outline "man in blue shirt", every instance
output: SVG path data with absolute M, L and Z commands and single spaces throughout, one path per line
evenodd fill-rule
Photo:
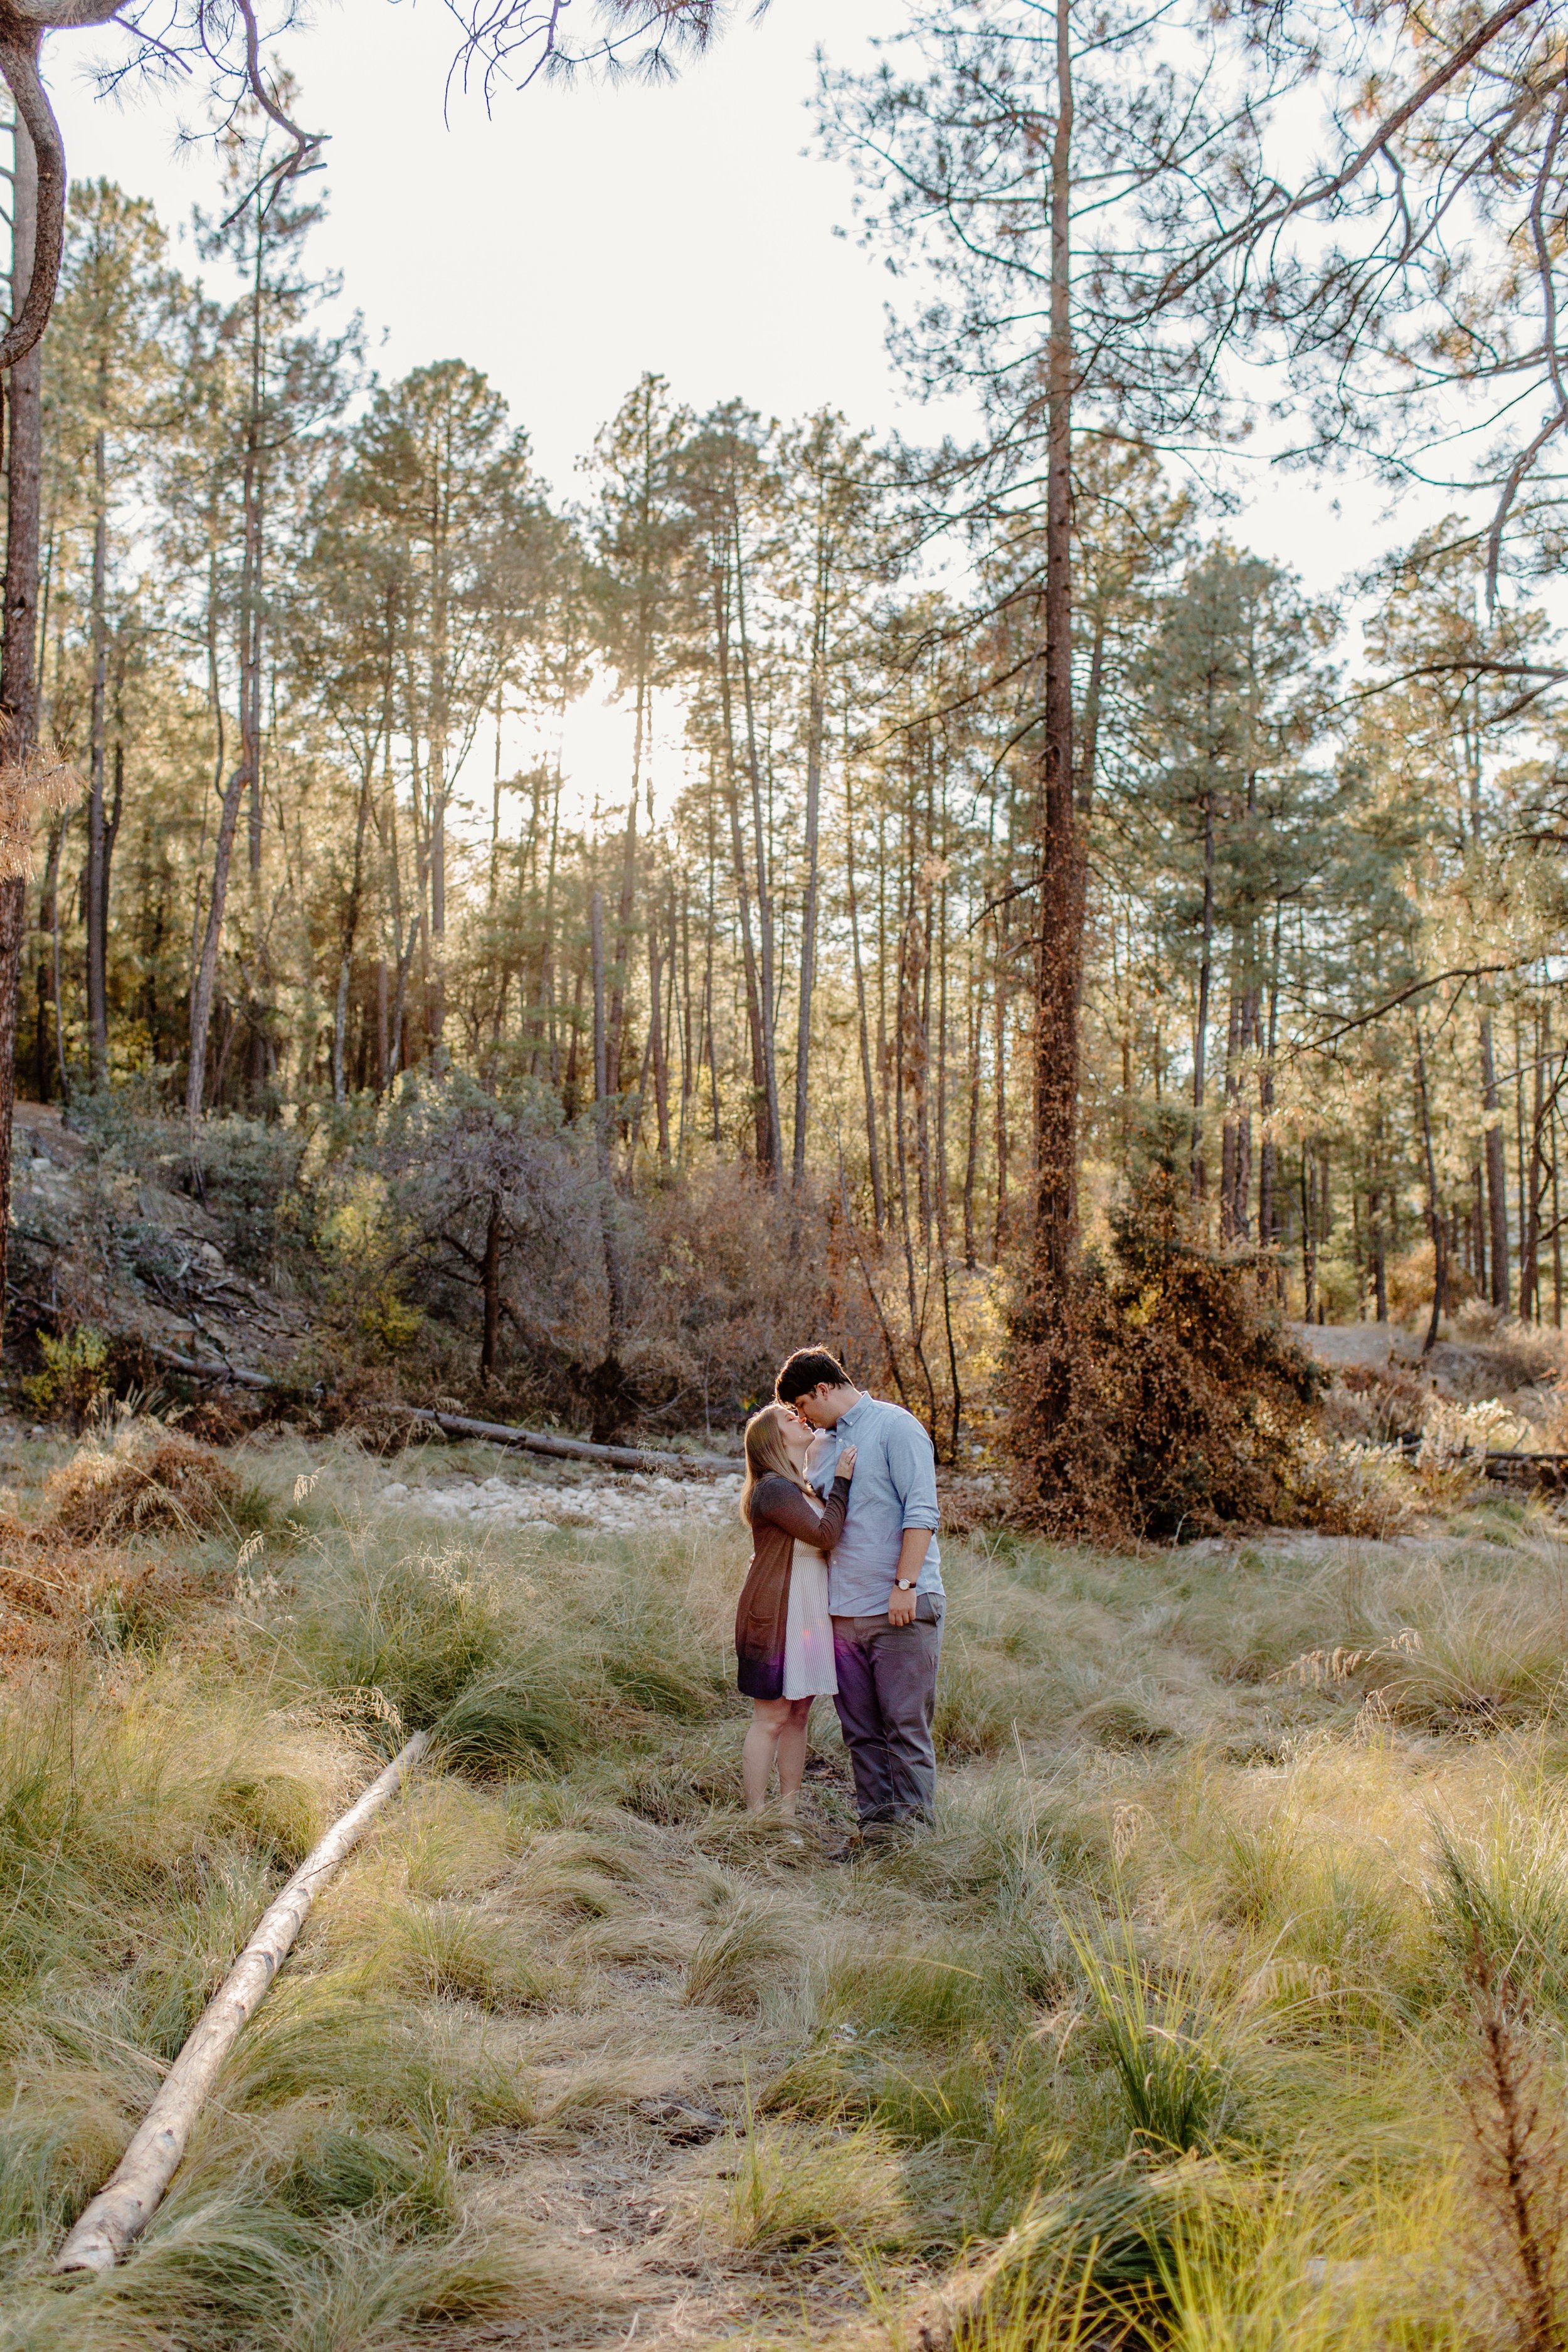
M 944 1601 L 936 1530 L 938 1518 L 933 1448 L 926 1432 L 910 1412 L 856 1389 L 835 1357 L 820 1349 L 793 1353 L 776 1376 L 775 1397 L 820 1434 L 808 1462 L 808 1476 L 826 1494 L 842 1445 L 858 1449 L 844 1532 L 830 1559 L 828 1602 L 834 1627 L 837 1714 L 850 1755 L 861 1830 L 876 1824 L 931 1822 L 934 1812 L 935 1764 L 931 1731 Z

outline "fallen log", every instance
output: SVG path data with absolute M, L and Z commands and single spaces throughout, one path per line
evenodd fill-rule
M 415 1420 L 440 1427 L 445 1434 L 473 1438 L 509 1448 L 528 1450 L 553 1457 L 598 1463 L 615 1468 L 634 1471 L 681 1471 L 738 1475 L 743 1466 L 739 1457 L 688 1454 L 646 1448 L 616 1446 L 481 1421 L 425 1408 L 401 1408 Z
M 319 1892 L 359 1839 L 369 1821 L 402 1782 L 429 1745 L 429 1734 L 420 1730 L 323 1837 L 266 1912 L 218 1991 L 193 2029 L 107 2184 L 89 2202 L 63 2242 L 52 2268 L 58 2273 L 108 2273 L 151 2221 L 184 2154 L 193 2125 L 241 2030 L 270 1987 Z
M 738 1457 L 682 1454 L 664 1450 L 606 1444 L 413 1406 L 391 1408 L 418 1422 L 439 1427 L 446 1435 L 476 1439 L 512 1450 L 527 1450 L 550 1457 L 596 1463 L 626 1471 L 694 1472 L 713 1475 L 739 1475 L 743 1465 Z M 258 1389 L 270 1389 L 279 1385 L 273 1377 L 226 1364 L 207 1364 L 158 1348 L 148 1350 L 162 1363 L 183 1373 Z
M 149 1344 L 147 1351 L 158 1363 L 191 1376 L 260 1390 L 273 1389 L 278 1383 L 271 1376 L 224 1363 L 205 1363 Z
M 1499 1450 L 1487 1453 L 1483 1459 L 1483 1475 L 1497 1483 L 1532 1485 L 1557 1490 L 1568 1486 L 1568 1452 Z

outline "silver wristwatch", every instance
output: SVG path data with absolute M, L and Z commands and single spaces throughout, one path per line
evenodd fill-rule
M 907 1580 L 900 1578 L 896 1580 L 896 1589 L 901 1591 L 910 1591 L 916 1589 L 916 1580 Z

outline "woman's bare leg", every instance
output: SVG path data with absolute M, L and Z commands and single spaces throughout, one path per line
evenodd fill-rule
M 782 1735 L 790 1720 L 795 1704 L 786 1700 L 768 1701 L 753 1699 L 753 1717 L 747 1731 L 742 1747 L 742 1779 L 745 1806 L 749 1811 L 761 1811 L 766 1805 L 770 1778 Z
M 796 1796 L 802 1783 L 807 1750 L 807 1725 L 813 1700 L 807 1698 L 788 1702 L 789 1716 L 777 1736 L 776 1751 L 779 1780 L 781 1814 L 786 1821 L 795 1817 Z

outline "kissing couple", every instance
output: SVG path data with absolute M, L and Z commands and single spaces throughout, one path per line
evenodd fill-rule
M 810 1348 L 793 1352 L 777 1373 L 774 1401 L 747 1423 L 742 1514 L 751 1528 L 754 1550 L 737 1611 L 738 1687 L 754 1705 L 742 1755 L 746 1809 L 763 1811 L 776 1763 L 781 1816 L 793 1820 L 806 1755 L 808 1717 L 816 1696 L 832 1696 L 851 1763 L 860 1832 L 876 1834 L 884 1824 L 930 1824 L 934 1815 L 933 1709 L 945 1602 L 940 1567 L 934 1455 L 929 1434 L 910 1412 L 857 1388 L 831 1352 Z

